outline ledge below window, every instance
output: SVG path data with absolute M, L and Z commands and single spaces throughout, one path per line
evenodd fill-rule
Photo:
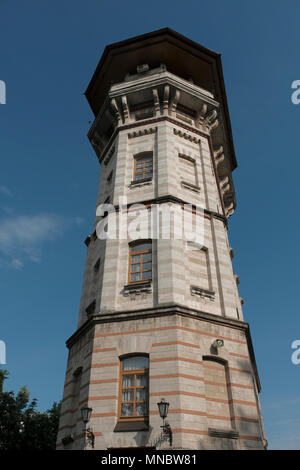
M 140 180 L 132 181 L 129 186 L 129 188 L 134 189 L 132 188 L 140 187 L 153 184 L 152 183 L 152 178 L 144 178 L 146 179 Z
M 124 432 L 143 431 L 148 431 L 149 429 L 149 423 L 144 421 L 126 421 L 122 422 L 118 422 L 114 428 L 114 432 Z
M 181 186 L 186 189 L 188 189 L 197 193 L 199 193 L 201 189 L 200 187 L 185 181 L 181 181 Z
M 215 296 L 215 293 L 216 292 L 201 288 L 197 286 L 192 286 L 190 287 L 191 293 L 192 295 L 196 295 L 201 297 L 203 298 L 207 298 L 211 300 L 214 300 Z
M 235 430 L 231 429 L 210 428 L 209 428 L 208 431 L 209 436 L 213 437 L 217 437 L 233 439 L 238 439 L 239 435 L 239 432 Z
M 134 284 L 135 283 L 129 284 L 124 286 L 124 290 L 123 292 L 125 296 L 132 294 L 139 295 L 152 292 L 152 281 L 145 281 L 147 282 L 143 282 Z

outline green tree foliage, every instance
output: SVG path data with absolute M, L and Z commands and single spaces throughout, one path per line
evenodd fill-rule
M 57 436 L 60 410 L 60 404 L 54 402 L 52 408 L 42 413 L 37 410 L 37 399 L 30 400 L 30 396 L 26 387 L 22 387 L 16 395 L 12 391 L 8 392 L 3 392 L 3 382 L 8 375 L 7 371 L 0 370 L 0 450 L 54 450 Z
M 3 389 L 3 384 L 5 380 L 8 376 L 9 374 L 7 370 L 0 369 L 0 393 L 2 393 Z

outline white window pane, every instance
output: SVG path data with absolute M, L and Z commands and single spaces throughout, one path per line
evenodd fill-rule
M 139 244 L 133 247 L 132 248 L 132 253 L 143 251 L 151 249 L 152 245 L 152 244 L 150 241 L 149 243 L 145 243 Z
M 134 397 L 134 394 L 132 389 L 128 389 L 130 390 L 122 390 L 122 401 L 124 402 L 129 401 L 133 401 Z M 140 399 L 141 402 L 144 399 Z
M 133 414 L 133 404 L 122 404 L 121 411 L 121 416 L 132 416 Z
M 147 393 L 145 389 L 137 389 L 136 392 L 136 401 L 146 401 L 147 395 Z
M 136 160 L 137 162 L 138 163 L 151 161 L 152 159 L 149 155 L 147 156 L 141 157 Z
M 136 386 L 141 386 L 146 387 L 147 385 L 147 377 L 144 373 L 143 375 L 137 375 L 136 378 Z
M 124 375 L 123 377 L 122 386 L 125 387 L 133 387 L 134 385 L 134 376 L 132 375 Z
M 152 263 L 150 262 L 146 262 L 148 263 L 143 263 L 143 267 L 142 270 L 145 271 L 152 270 Z
M 143 272 L 142 275 L 142 280 L 145 280 L 152 279 L 152 271 L 146 271 L 148 272 Z
M 134 370 L 148 368 L 148 357 L 144 356 L 132 356 L 122 360 L 122 366 L 123 370 Z
M 139 416 L 143 416 L 147 414 L 147 408 L 145 403 L 138 403 L 136 406 L 136 415 Z

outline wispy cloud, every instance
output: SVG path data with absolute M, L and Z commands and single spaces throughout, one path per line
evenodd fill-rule
M 79 226 L 83 224 L 84 223 L 84 219 L 80 217 L 76 217 L 73 219 L 76 224 L 77 225 Z
M 12 197 L 12 193 L 9 188 L 8 188 L 4 185 L 0 185 L 0 194 L 1 194 L 8 197 Z
M 289 406 L 299 406 L 300 404 L 300 397 L 297 397 L 293 398 L 293 397 L 285 400 L 277 401 L 270 401 L 266 402 L 264 406 L 271 409 L 280 409 L 285 408 Z
M 18 270 L 22 269 L 26 260 L 34 262 L 40 261 L 42 247 L 45 242 L 56 239 L 64 234 L 66 229 L 71 228 L 74 224 L 78 225 L 82 219 L 78 218 L 71 219 L 62 217 L 55 214 L 39 214 L 37 215 L 27 215 L 8 217 L 0 220 L 0 253 L 2 256 L 2 266 L 3 264 L 3 259 L 6 260 L 5 265 Z
M 23 268 L 24 264 L 21 260 L 15 258 L 11 260 L 11 267 L 17 270 L 21 270 Z
M 7 214 L 10 214 L 14 212 L 13 208 L 12 208 L 9 206 L 2 206 L 3 211 Z

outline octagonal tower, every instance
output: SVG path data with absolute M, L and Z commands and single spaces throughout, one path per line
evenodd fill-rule
M 87 99 L 96 117 L 88 136 L 101 165 L 101 173 L 94 228 L 86 239 L 87 253 L 77 331 L 67 341 L 69 354 L 57 444 L 58 449 L 89 449 L 94 435 L 94 449 L 145 447 L 163 448 L 170 446 L 167 433 L 161 434 L 161 422 L 156 403 L 162 398 L 169 402 L 168 422 L 173 436 L 173 449 L 263 449 L 266 445 L 258 396 L 260 385 L 248 325 L 243 319 L 242 302 L 237 287 L 239 280 L 232 267 L 233 251 L 228 242 L 228 220 L 236 206 L 232 172 L 237 166 L 233 145 L 220 56 L 169 29 L 163 29 L 106 47 L 86 92 Z M 83 406 L 92 408 L 89 433 L 84 436 L 80 410 Z

